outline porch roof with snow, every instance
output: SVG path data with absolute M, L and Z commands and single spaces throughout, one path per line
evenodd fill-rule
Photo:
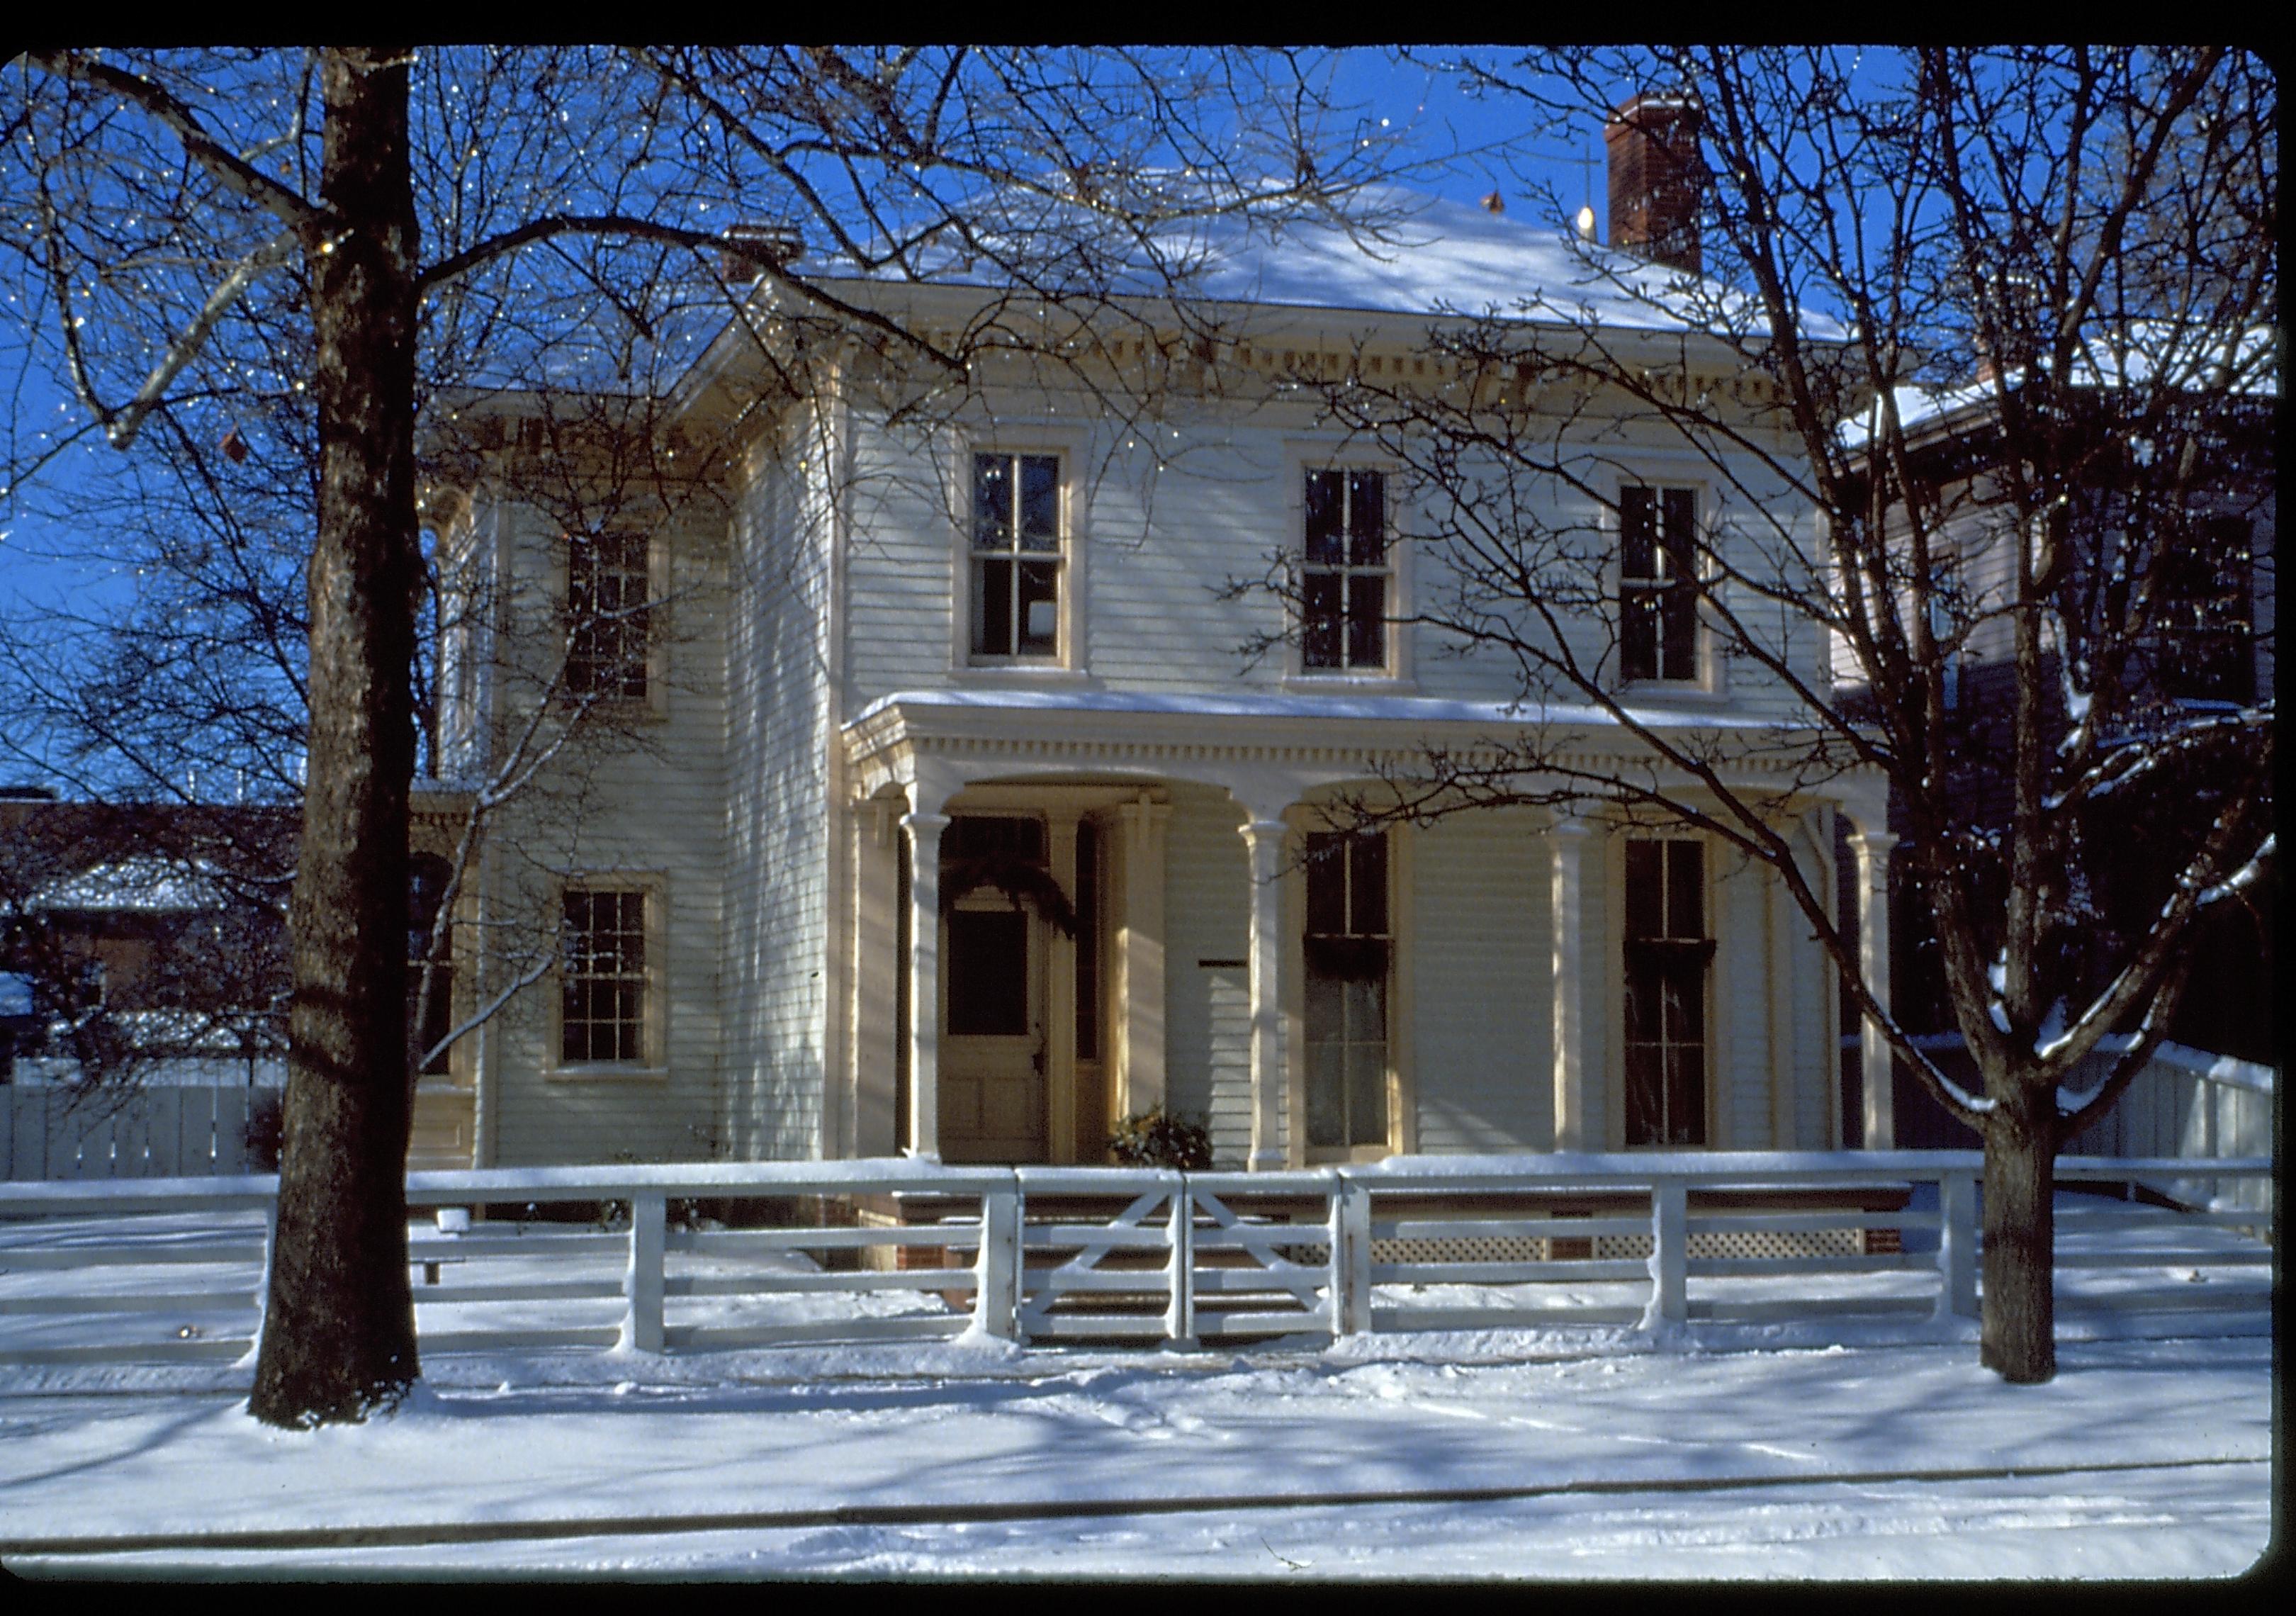
M 894 692 L 873 701 L 841 727 L 849 754 L 870 795 L 904 783 L 922 752 L 1009 774 L 1171 774 L 1208 777 L 1224 767 L 1279 765 L 1335 782 L 1409 762 L 1439 747 L 1451 753 L 1495 757 L 1529 733 L 1550 757 L 1618 758 L 1648 754 L 1636 728 L 1712 739 L 1730 753 L 1732 770 L 1769 775 L 1807 766 L 1809 731 L 1717 706 L 1622 708 L 1619 715 L 1591 705 L 1462 701 L 1385 694 L 1214 693 L 1120 693 L 1100 690 L 924 689 Z

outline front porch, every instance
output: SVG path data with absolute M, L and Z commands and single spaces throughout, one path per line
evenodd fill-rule
M 1633 1044 L 1620 960 L 1635 870 L 1596 804 L 1576 815 L 1525 809 L 1385 832 L 1371 858 L 1332 849 L 1331 803 L 1436 745 L 1464 749 L 1513 717 L 1470 704 L 1406 700 L 1185 699 L 930 691 L 887 698 L 845 729 L 841 864 L 848 884 L 832 939 L 834 1056 L 826 1153 L 1019 1165 L 1098 1164 L 1116 1121 L 1157 1109 L 1207 1122 L 1218 1167 L 1264 1173 L 1405 1154 L 1694 1144 L 1733 1149 L 1833 1148 L 1844 1136 L 1832 1055 L 1840 1036 L 1831 974 L 1775 882 L 1712 864 L 1710 972 L 1688 1054 L 1671 1055 L 1673 1118 L 1655 1117 L 1643 1069 L 1662 1054 Z M 1841 797 L 1804 803 L 1813 886 L 1831 890 L 1832 815 L 1850 814 L 1866 893 L 1880 894 L 1884 837 L 1874 799 Z M 981 879 L 983 849 L 994 844 L 1043 870 L 1047 904 Z M 1889 1140 L 1887 1085 L 1866 1085 L 1863 1138 Z M 1857 919 L 1867 947 L 1886 955 L 1886 902 L 1867 899 Z

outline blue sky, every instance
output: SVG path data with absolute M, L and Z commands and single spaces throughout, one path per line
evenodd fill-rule
M 1338 101 L 1355 105 L 1363 138 L 1393 141 L 1390 160 L 1412 165 L 1406 182 L 1414 188 L 1472 205 L 1497 190 L 1513 216 L 1529 223 L 1537 216 L 1527 182 L 1552 184 L 1571 207 L 1585 200 L 1602 211 L 1599 128 L 1525 131 L 1521 104 L 1504 98 L 1467 96 L 1440 66 L 1453 51 L 1399 61 L 1388 51 L 1357 50 L 1341 55 L 1332 84 Z M 0 628 L 57 608 L 101 616 L 106 599 L 126 600 L 135 580 L 125 563 L 108 553 L 102 534 L 60 530 L 26 513 L 12 499 L 0 505 Z M 29 374 L 12 404 L 20 434 L 77 427 L 83 418 L 55 377 Z M 118 463 L 117 454 L 92 434 L 39 474 L 50 485 L 78 476 L 102 476 Z M 33 772 L 4 757 L 5 733 L 0 733 L 0 781 L 13 781 Z M 1514 142 L 1513 156 L 1496 148 Z

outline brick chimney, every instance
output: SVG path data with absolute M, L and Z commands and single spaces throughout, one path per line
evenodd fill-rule
M 1703 168 L 1697 144 L 1702 115 L 1696 103 L 1684 93 L 1642 93 L 1620 105 L 1603 127 L 1607 155 L 1611 244 L 1656 262 L 1696 273 L 1702 268 L 1696 209 Z

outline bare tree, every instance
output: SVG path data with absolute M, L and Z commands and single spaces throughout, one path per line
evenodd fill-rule
M 1566 198 L 1546 193 L 1549 219 L 1576 251 L 1578 284 L 1509 308 L 1467 310 L 1430 332 L 1444 384 L 1424 389 L 1360 373 L 1322 387 L 1330 414 L 1406 468 L 1426 587 L 1411 614 L 1439 645 L 1514 668 L 1524 726 L 1472 754 L 1433 756 L 1359 816 L 1426 817 L 1505 803 L 1605 804 L 1625 821 L 1693 826 L 1772 870 L 1839 968 L 1853 1005 L 1945 1108 L 1984 1139 L 1982 1361 L 2015 1382 L 2054 1374 L 2052 1161 L 2063 1142 L 2109 1109 L 2148 1062 L 2180 1000 L 2196 922 L 2265 876 L 2273 856 L 2271 693 L 2223 686 L 2202 701 L 2176 676 L 2213 598 L 2178 582 L 2198 553 L 2251 566 L 2244 538 L 2209 540 L 2229 512 L 2268 520 L 2277 373 L 2276 86 L 2260 62 L 2221 49 L 1591 51 L 1464 64 L 1473 83 L 1546 127 L 1618 121 L 1644 167 L 1633 210 L 1613 202 L 1611 248 L 1570 232 Z M 1952 1016 L 1983 1079 L 1972 1093 L 1916 1043 L 1788 833 L 1793 817 L 1862 772 L 1884 778 L 1911 874 L 1933 921 Z M 1645 765 L 1589 765 L 1573 738 L 1591 720 L 1636 737 Z M 1670 709 L 1663 685 L 1699 667 L 1703 682 L 1753 702 Z M 2075 1092 L 2074 1073 L 2110 1032 L 2135 1033 L 2101 1085 Z M 1652 455 L 1703 490 L 1676 511 L 1652 506 Z M 2148 802 L 2149 886 L 2110 830 Z M 1295 589 L 1277 566 L 1257 587 Z
M 765 296 L 863 333 L 903 365 L 936 367 L 959 391 L 976 356 L 1062 357 L 1084 310 L 1185 284 L 1190 227 L 1217 218 L 1258 229 L 1302 209 L 1334 210 L 1377 153 L 1325 102 L 1315 62 L 1283 54 L 912 49 L 639 53 L 344 48 L 307 52 L 30 53 L 10 75 L 12 242 L 21 268 L 15 415 L 7 476 L 12 496 L 89 443 L 163 445 L 166 469 L 241 526 L 238 485 L 270 466 L 260 555 L 242 546 L 249 613 L 273 612 L 253 660 L 271 655 L 275 701 L 196 676 L 184 700 L 263 756 L 242 763 L 303 808 L 291 906 L 293 991 L 277 1244 L 252 1412 L 281 1425 L 352 1419 L 396 1399 L 418 1372 L 404 1248 L 410 1062 L 406 1005 L 409 795 L 418 758 L 422 457 L 455 455 L 462 403 L 620 390 L 642 411 L 694 339 L 693 313 L 714 298 L 719 323 Z M 837 297 L 840 276 L 903 282 L 962 277 L 977 264 L 1009 293 L 958 333 Z M 560 733 L 541 730 L 490 756 L 474 826 L 496 790 L 565 754 Z M 147 683 L 170 666 L 167 647 L 127 670 Z M 788 242 L 817 242 L 810 273 Z M 275 717 L 300 708 L 300 734 Z

